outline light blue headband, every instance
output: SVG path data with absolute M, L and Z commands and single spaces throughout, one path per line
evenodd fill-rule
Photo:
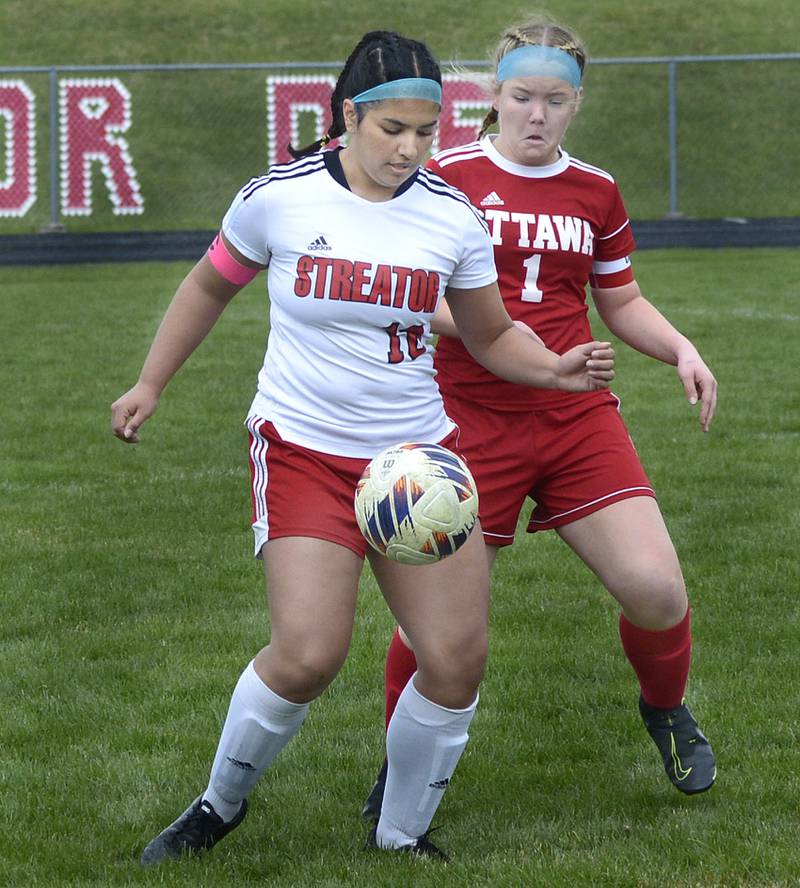
M 427 78 L 403 78 L 382 83 L 363 92 L 353 97 L 352 102 L 357 103 L 379 101 L 387 99 L 415 99 L 428 100 L 442 105 L 442 87 L 438 82 Z
M 565 51 L 555 47 L 540 45 L 523 45 L 509 52 L 499 61 L 496 78 L 499 83 L 512 78 L 545 76 L 557 78 L 566 82 L 576 89 L 580 87 L 581 81 L 580 67 L 574 57 Z

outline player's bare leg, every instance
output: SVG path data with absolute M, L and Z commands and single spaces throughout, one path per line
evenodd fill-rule
M 594 572 L 621 605 L 620 634 L 624 648 L 641 684 L 640 713 L 661 754 L 667 774 L 676 787 L 686 793 L 703 792 L 712 786 L 716 776 L 715 760 L 710 745 L 683 701 L 691 659 L 691 634 L 688 601 L 679 562 L 656 501 L 650 497 L 634 497 L 613 504 L 586 517 L 557 529 L 558 533 Z
M 489 573 L 491 573 L 498 554 L 502 547 L 495 546 L 487 543 L 485 549 Z M 413 651 L 413 646 L 409 638 L 401 626 L 397 626 L 397 633 L 404 645 Z
M 686 613 L 688 602 L 680 565 L 673 545 L 655 499 L 649 496 L 640 496 L 623 500 L 557 529 L 559 535 L 597 575 L 603 584 L 620 604 L 627 619 L 639 627 L 654 630 L 666 629 L 678 623 Z

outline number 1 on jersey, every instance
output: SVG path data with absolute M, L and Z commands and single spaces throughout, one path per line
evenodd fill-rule
M 534 253 L 523 262 L 526 272 L 524 286 L 521 292 L 521 300 L 525 302 L 540 303 L 543 298 L 543 291 L 538 288 L 538 277 L 542 255 L 538 253 Z

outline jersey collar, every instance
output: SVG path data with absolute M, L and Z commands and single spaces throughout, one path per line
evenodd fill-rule
M 548 178 L 564 172 L 569 166 L 570 158 L 563 148 L 559 148 L 560 156 L 554 163 L 544 166 L 533 166 L 518 164 L 505 158 L 495 147 L 491 136 L 485 136 L 480 142 L 481 147 L 490 160 L 497 166 L 505 171 L 518 176 L 533 178 Z
M 336 182 L 347 190 L 351 191 L 343 169 L 340 157 L 341 147 L 324 151 L 323 154 L 324 163 L 330 175 Z M 416 169 L 414 173 L 399 186 L 392 196 L 391 200 L 395 199 L 401 195 L 413 185 L 417 178 L 420 169 Z

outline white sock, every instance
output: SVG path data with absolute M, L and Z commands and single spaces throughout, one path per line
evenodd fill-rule
M 388 768 L 385 793 L 376 835 L 379 847 L 390 848 L 411 844 L 414 840 L 427 831 L 468 740 L 468 728 L 475 712 L 478 698 L 467 709 L 459 710 L 445 708 L 427 699 L 416 690 L 412 677 L 401 694 L 387 731 L 387 748 Z
M 211 772 L 209 784 L 202 796 L 227 823 L 239 812 L 242 801 L 251 791 L 262 774 L 302 725 L 309 707 L 308 703 L 293 703 L 282 698 L 267 687 L 257 674 L 252 661 L 242 673 L 232 695 L 227 716 L 219 742 Z

